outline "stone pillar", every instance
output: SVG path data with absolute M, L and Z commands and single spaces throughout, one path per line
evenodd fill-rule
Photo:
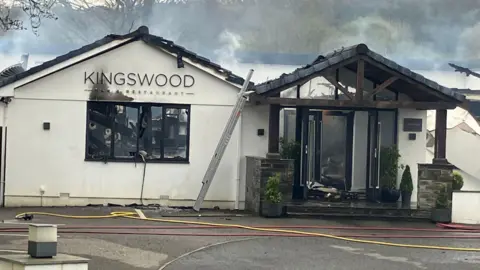
M 274 175 L 279 172 L 281 176 L 280 189 L 284 201 L 289 201 L 292 196 L 293 176 L 294 160 L 281 159 L 275 155 L 268 154 L 267 158 L 257 157 L 246 157 L 246 180 L 245 203 L 245 209 L 255 214 L 261 214 L 261 204 L 263 200 L 264 190 L 269 177 Z
M 434 208 L 436 203 L 437 193 L 442 190 L 446 190 L 448 194 L 449 202 L 452 198 L 453 170 L 454 166 L 447 163 L 437 164 L 433 164 L 418 164 L 418 184 L 417 203 L 419 209 L 429 209 Z

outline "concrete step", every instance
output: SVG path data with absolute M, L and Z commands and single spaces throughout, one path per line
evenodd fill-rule
M 317 206 L 289 205 L 287 208 L 287 214 L 291 216 L 320 217 L 360 217 L 376 219 L 389 219 L 387 218 L 396 219 L 430 219 L 430 211 L 424 210 L 413 209 L 395 208 L 355 207 Z

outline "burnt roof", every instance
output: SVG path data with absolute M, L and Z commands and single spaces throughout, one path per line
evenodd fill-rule
M 278 78 L 256 85 L 255 89 L 257 93 L 266 95 L 267 93 L 286 89 L 305 79 L 311 77 L 331 67 L 337 66 L 361 56 L 366 58 L 377 64 L 381 65 L 410 79 L 416 83 L 443 94 L 448 98 L 452 99 L 458 102 L 464 102 L 465 96 L 424 77 L 421 75 L 386 58 L 381 55 L 370 50 L 366 44 L 358 44 L 353 46 L 343 48 L 332 52 L 324 56 L 320 55 L 310 64 L 303 67 L 299 68 L 288 74 L 283 74 Z M 367 79 L 376 83 L 380 83 L 389 77 L 382 78 L 383 80 L 376 78 L 376 74 L 364 74 Z
M 103 38 L 92 43 L 45 62 L 28 70 L 2 80 L 0 78 L 0 87 L 2 87 L 24 78 L 56 65 L 70 59 L 107 44 L 116 40 L 122 40 L 130 38 L 132 41 L 141 40 L 150 45 L 155 47 L 159 47 L 173 54 L 181 56 L 210 69 L 211 69 L 225 77 L 226 81 L 239 85 L 243 85 L 244 79 L 241 77 L 234 74 L 230 71 L 211 61 L 210 60 L 184 48 L 165 38 L 149 34 L 149 29 L 145 26 L 140 26 L 137 30 L 125 35 L 120 35 L 112 34 L 108 35 Z M 250 81 L 250 86 L 251 88 L 254 84 Z

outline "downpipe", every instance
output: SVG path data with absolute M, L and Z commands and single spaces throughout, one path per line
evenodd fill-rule
M 235 203 L 234 208 L 235 210 L 239 210 L 240 198 L 241 181 L 242 157 L 242 132 L 243 114 L 240 114 L 237 125 L 238 134 L 237 151 L 237 160 L 236 165 L 237 163 L 236 176 L 236 182 Z

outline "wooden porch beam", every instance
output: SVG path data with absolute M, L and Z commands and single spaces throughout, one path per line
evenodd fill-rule
M 360 102 L 353 100 L 339 100 L 317 99 L 302 99 L 290 98 L 270 97 L 266 98 L 264 97 L 256 96 L 252 97 L 251 101 L 259 105 L 262 104 L 274 104 L 289 107 L 321 107 L 340 108 L 338 109 L 347 108 L 372 109 L 386 109 L 407 108 L 425 110 L 454 109 L 457 105 L 456 104 L 444 102 L 426 102 L 404 101 L 378 101 L 364 100 Z
M 327 76 L 324 76 L 325 79 L 339 90 L 351 100 L 353 99 L 353 96 L 349 93 L 347 88 L 344 87 L 334 80 Z
M 399 79 L 398 77 L 394 76 L 385 81 L 381 84 L 373 89 L 372 92 L 364 99 L 369 99 L 380 92 L 384 90 L 397 80 Z
M 293 80 L 288 82 L 283 82 L 281 77 L 274 80 L 270 81 L 270 84 L 275 85 L 264 92 L 259 93 L 268 96 L 272 96 L 277 94 L 285 90 L 298 85 L 302 85 L 306 83 L 314 78 L 324 76 L 327 74 L 333 73 L 336 70 L 345 66 L 356 62 L 359 58 L 358 55 L 347 60 L 342 61 L 336 64 L 334 64 L 324 69 L 320 69 L 318 72 L 314 72 L 306 76 L 301 76 L 297 74 L 298 79 Z M 311 68 L 315 68 L 314 64 Z
M 444 100 L 449 97 L 446 95 L 429 88 L 416 81 L 410 77 L 403 74 L 386 66 L 374 61 L 367 58 L 365 58 L 365 61 L 391 74 L 394 74 L 400 78 L 408 83 L 420 88 L 421 89 L 428 92 L 428 93 L 433 95 L 437 97 L 442 100 Z M 449 98 L 452 100 L 455 98 L 451 97 Z
M 359 101 L 363 100 L 364 80 L 364 67 L 365 67 L 363 59 L 359 59 L 358 63 L 357 61 L 356 88 L 355 98 L 358 102 Z

